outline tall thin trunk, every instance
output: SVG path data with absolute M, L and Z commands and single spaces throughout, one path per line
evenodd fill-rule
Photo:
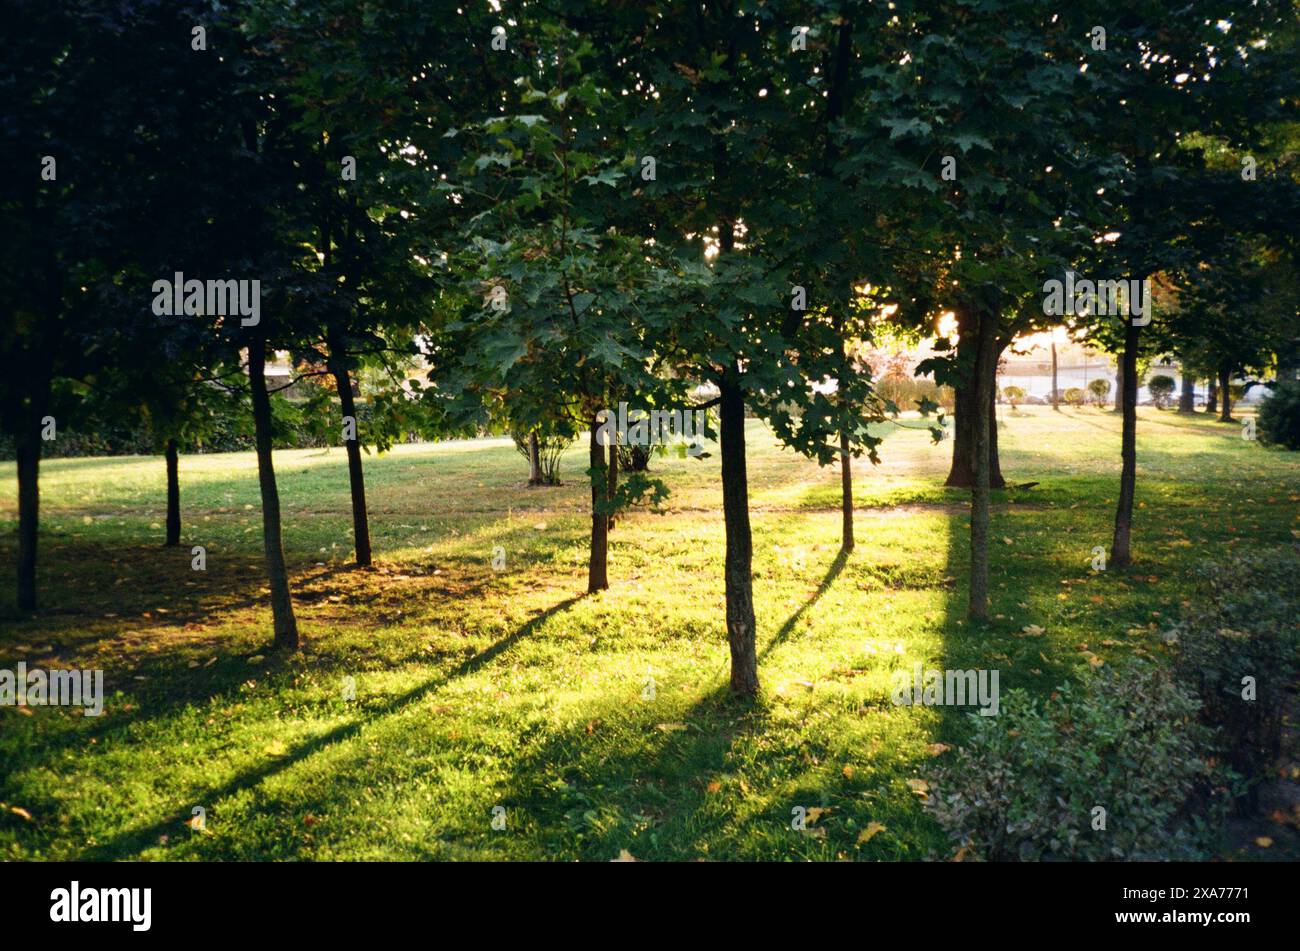
M 847 433 L 840 432 L 840 457 L 842 497 L 841 501 L 842 515 L 842 534 L 841 551 L 847 553 L 853 551 L 855 546 L 854 529 L 853 502 L 852 459 L 849 449 L 849 438 Z
M 1218 389 L 1217 380 L 1212 376 L 1208 382 L 1208 386 L 1206 408 L 1206 412 L 1210 414 L 1217 412 L 1218 394 Z
M 1124 359 L 1122 353 L 1120 357 L 1117 361 L 1117 365 L 1115 381 L 1115 398 L 1113 411 L 1117 413 L 1124 413 L 1125 389 L 1125 380 Z M 1134 376 L 1136 372 L 1134 364 Z
M 850 444 L 848 431 L 841 430 L 839 435 L 840 457 L 842 526 L 841 552 L 846 553 L 853 551 L 855 546 L 854 530 L 853 501 L 852 458 L 849 450 Z M 837 309 L 841 315 L 836 320 L 835 328 L 839 341 L 839 361 L 841 380 L 845 377 L 849 368 L 848 343 L 844 333 L 844 310 L 848 309 L 849 303 L 847 299 L 839 303 Z M 843 392 L 842 388 L 838 388 L 841 395 Z
M 272 459 L 271 408 L 265 381 L 265 340 L 259 336 L 248 345 L 248 365 L 262 506 L 264 543 L 274 628 L 274 647 L 278 649 L 297 650 L 299 646 L 299 635 L 290 592 L 282 542 L 280 505 Z
M 619 469 L 617 436 L 615 436 L 610 442 L 608 457 L 606 499 L 610 507 L 608 526 L 611 532 L 615 527 L 615 517 L 613 506 L 617 493 Z
M 1193 413 L 1195 408 L 1195 378 L 1183 368 L 1181 372 L 1181 388 L 1177 412 L 1182 413 Z
M 1232 422 L 1231 409 L 1232 405 L 1230 387 L 1230 371 L 1226 369 L 1221 369 L 1218 376 L 1219 382 L 1219 392 L 1221 404 L 1219 419 L 1222 422 Z
M 758 691 L 756 625 L 752 592 L 752 538 L 749 520 L 743 391 L 737 383 L 724 378 L 720 386 L 720 449 L 726 543 L 725 568 L 726 613 L 731 659 L 731 691 L 743 695 L 753 695 Z
M 370 540 L 361 448 L 356 428 L 356 412 L 349 371 L 336 360 L 330 368 L 334 378 L 343 416 L 353 420 L 353 438 L 344 440 L 348 464 L 355 547 L 355 563 L 359 568 L 372 565 L 372 553 Z
M 593 416 L 590 426 L 589 466 L 592 471 L 591 480 L 591 535 L 589 559 L 588 594 L 608 589 L 607 570 L 607 559 L 609 516 L 599 510 L 607 493 L 608 483 L 602 476 L 606 467 L 604 449 L 600 444 L 598 436 L 600 424 Z M 611 438 L 611 449 L 616 450 L 616 445 Z
M 17 606 L 20 611 L 34 611 L 37 606 L 36 572 L 39 529 L 39 465 L 41 450 L 39 423 L 25 419 L 20 424 L 24 429 L 16 441 L 19 517 L 17 579 Z
M 543 479 L 541 469 L 538 433 L 534 430 L 528 434 L 528 456 L 530 471 L 529 482 L 530 486 L 542 485 Z
M 974 402 L 977 409 L 972 428 L 971 465 L 974 476 L 971 495 L 970 575 L 968 617 L 978 620 L 987 619 L 989 614 L 989 536 L 990 514 L 990 448 L 991 430 L 996 425 L 992 403 L 993 373 L 979 373 L 977 377 Z M 980 362 L 996 362 L 996 331 L 994 314 L 986 310 L 979 313 L 976 337 Z
M 173 547 L 180 545 L 181 522 L 178 471 L 178 447 L 175 438 L 169 438 L 165 445 L 165 456 L 167 485 L 166 546 Z
M 1058 367 L 1057 353 L 1054 338 L 1051 343 L 1052 379 L 1051 404 L 1054 411 L 1059 411 Z
M 1121 457 L 1122 461 L 1120 488 L 1110 558 L 1111 564 L 1121 567 L 1132 562 L 1130 543 L 1132 516 L 1135 492 L 1136 453 L 1137 364 L 1140 329 L 1130 319 L 1126 325 L 1122 358 L 1124 389 L 1122 396 L 1123 405 Z

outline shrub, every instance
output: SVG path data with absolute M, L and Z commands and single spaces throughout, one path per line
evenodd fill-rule
M 1148 390 L 1158 408 L 1163 409 L 1167 404 L 1176 387 L 1176 382 L 1172 377 L 1165 375 L 1155 375 L 1147 382 Z
M 641 472 L 648 471 L 652 447 L 637 445 L 619 445 L 618 450 L 618 464 L 621 471 L 626 472 Z
M 1066 388 L 1061 397 L 1068 405 L 1077 407 L 1083 404 L 1084 400 L 1084 395 L 1082 390 L 1076 387 Z
M 1286 380 L 1278 383 L 1270 394 L 1260 405 L 1257 422 L 1257 435 L 1260 443 L 1281 446 L 1289 450 L 1300 450 L 1300 381 Z
M 1224 758 L 1246 780 L 1262 777 L 1280 754 L 1283 722 L 1288 695 L 1300 675 L 1300 595 L 1295 582 L 1300 575 L 1300 545 L 1282 549 L 1248 552 L 1227 563 L 1199 567 L 1198 598 L 1184 609 L 1181 623 L 1176 630 L 1176 669 L 1180 677 L 1196 691 L 1200 699 L 1202 721 L 1220 731 Z M 1244 806 L 1254 806 L 1256 788 L 1250 785 Z M 1253 699 L 1247 699 L 1246 677 L 1253 678 Z
M 1104 405 L 1107 399 L 1111 389 L 1111 383 L 1108 379 L 1102 378 L 1098 378 L 1088 382 L 1086 386 L 1087 391 L 1093 396 L 1094 402 L 1098 405 Z
M 1226 808 L 1223 780 L 1200 753 L 1209 743 L 1209 730 L 1195 719 L 1200 705 L 1192 692 L 1178 685 L 1167 668 L 1136 662 L 1119 672 L 1106 667 L 1082 686 L 1063 685 L 1042 704 L 1020 689 L 1005 692 L 998 717 L 971 716 L 975 733 L 950 762 L 932 770 L 927 808 L 949 834 L 985 860 L 1160 860 L 1204 858 L 1213 852 Z M 1094 829 L 1094 808 L 1104 808 L 1104 829 Z
M 565 434 L 538 434 L 538 454 L 542 480 L 541 485 L 557 486 L 562 484 L 558 472 L 561 457 L 572 441 L 572 436 Z M 529 460 L 528 433 L 512 429 L 510 434 L 518 451 L 524 456 L 525 460 Z
M 1026 391 L 1021 387 L 1013 385 L 1007 385 L 1002 390 L 1002 395 L 1010 404 L 1013 410 L 1017 408 L 1018 403 L 1024 399 L 1026 395 Z

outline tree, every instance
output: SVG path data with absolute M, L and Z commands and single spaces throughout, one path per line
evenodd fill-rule
M 1176 381 L 1172 377 L 1165 375 L 1153 375 L 1147 383 L 1147 387 L 1158 409 L 1163 409 L 1176 387 Z
M 76 6 L 21 3 L 22 30 L 6 43 L 5 97 L 6 121 L 0 124 L 0 204 L 5 222 L 0 282 L 7 312 L 0 324 L 0 424 L 15 440 L 19 489 L 17 605 L 23 612 L 36 609 L 40 458 L 43 442 L 76 416 L 90 383 L 107 372 L 139 342 L 125 328 L 122 314 L 148 305 L 148 284 L 136 283 L 167 241 L 184 242 L 184 225 L 159 219 L 155 209 L 184 201 L 202 216 L 206 191 L 192 179 L 197 168 L 213 169 L 194 149 L 208 138 L 217 119 L 207 108 L 219 94 L 223 72 L 190 48 L 191 28 L 203 20 L 204 6 L 187 0 L 171 3 L 142 0 L 129 4 L 93 2 Z
M 1088 392 L 1091 393 L 1095 401 L 1099 406 L 1104 404 L 1110 392 L 1111 384 L 1109 380 L 1102 378 L 1098 378 L 1088 382 L 1087 387 Z

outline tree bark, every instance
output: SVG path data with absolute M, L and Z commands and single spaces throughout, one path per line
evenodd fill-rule
M 299 635 L 290 592 L 282 542 L 280 506 L 272 455 L 271 408 L 265 381 L 265 339 L 258 336 L 248 347 L 248 365 L 262 506 L 264 544 L 273 615 L 275 648 L 296 651 L 299 647 Z
M 1233 422 L 1231 411 L 1230 372 L 1226 369 L 1220 369 L 1218 377 L 1218 386 L 1221 405 L 1220 409 L 1219 422 Z
M 355 563 L 359 568 L 372 565 L 372 553 L 370 540 L 361 448 L 356 428 L 356 412 L 349 371 L 339 361 L 334 361 L 330 368 L 340 400 L 343 418 L 352 418 L 354 425 L 353 438 L 344 440 L 348 464 L 354 533 Z
M 38 420 L 25 419 L 20 423 L 24 430 L 16 441 L 16 450 L 19 514 L 17 580 L 17 606 L 20 611 L 34 611 L 37 606 L 36 570 L 39 529 L 39 465 L 41 450 Z
M 855 546 L 853 505 L 852 459 L 849 449 L 849 438 L 847 433 L 840 432 L 840 457 L 842 498 L 841 502 L 842 514 L 842 536 L 841 551 L 845 553 L 853 551 Z
M 1124 382 L 1125 378 L 1123 353 L 1117 360 L 1117 367 L 1115 381 L 1115 397 L 1113 411 L 1117 413 L 1123 413 L 1125 395 Z M 1136 371 L 1134 366 L 1134 375 Z
M 1054 338 L 1051 342 L 1052 376 L 1052 383 L 1051 402 L 1053 410 L 1059 412 L 1058 364 L 1056 348 Z
M 1208 382 L 1208 386 L 1206 408 L 1206 412 L 1210 414 L 1217 412 L 1218 394 L 1217 380 L 1212 376 Z
M 853 551 L 855 546 L 853 503 L 852 456 L 850 450 L 849 434 L 842 429 L 839 435 L 840 456 L 842 529 L 841 552 L 846 554 Z M 849 368 L 848 343 L 844 332 L 845 314 L 849 305 L 848 299 L 843 299 L 837 303 L 838 316 L 835 322 L 835 328 L 839 341 L 839 361 L 841 378 L 845 377 Z M 844 393 L 842 388 L 837 388 L 840 394 Z M 844 32 L 842 27 L 841 35 L 843 39 Z
M 1181 388 L 1177 413 L 1193 413 L 1195 409 L 1195 378 L 1184 370 L 1181 374 Z
M 540 460 L 540 452 L 537 432 L 533 430 L 528 434 L 528 457 L 530 470 L 529 485 L 534 486 L 541 485 L 543 481 Z
M 1122 459 L 1119 499 L 1117 507 L 1110 559 L 1111 564 L 1121 567 L 1129 565 L 1132 561 L 1130 543 L 1132 516 L 1135 491 L 1136 453 L 1137 364 L 1140 329 L 1130 320 L 1126 323 L 1124 348 L 1121 359 L 1124 388 L 1122 395 L 1123 406 L 1121 455 Z
M 970 577 L 968 617 L 974 620 L 986 620 L 989 615 L 989 554 L 991 434 L 996 425 L 993 406 L 994 374 L 981 372 L 977 377 L 974 402 L 979 409 L 972 424 L 971 465 L 974 476 L 971 494 Z M 997 350 L 995 316 L 985 310 L 977 315 L 976 343 L 979 361 L 995 365 Z
M 731 658 L 731 691 L 741 695 L 753 695 L 758 691 L 756 629 L 752 590 L 752 539 L 748 507 L 747 470 L 744 424 L 744 397 L 741 388 L 734 382 L 724 379 L 720 386 L 720 446 L 726 543 L 725 569 L 726 616 Z
M 958 322 L 961 334 L 958 345 L 959 358 L 973 367 L 971 380 L 954 387 L 954 443 L 949 475 L 944 484 L 949 487 L 971 488 L 974 484 L 973 455 L 974 393 L 981 375 L 987 377 L 988 401 L 989 413 L 992 414 L 996 396 L 995 380 L 997 359 L 1000 351 L 995 341 L 993 359 L 980 361 L 977 339 L 976 317 L 958 312 Z M 1005 488 L 1005 480 L 1000 469 L 996 425 L 990 431 L 989 453 L 990 463 L 990 487 Z M 963 339 L 967 349 L 963 352 Z
M 165 452 L 167 487 L 166 546 L 171 547 L 179 546 L 181 529 L 180 500 L 178 474 L 178 447 L 175 438 L 170 438 L 166 441 Z
M 600 424 L 593 415 L 590 425 L 589 466 L 592 471 L 591 480 L 591 535 L 589 557 L 588 594 L 608 589 L 607 570 L 607 557 L 609 516 L 599 510 L 600 504 L 607 494 L 608 484 L 604 476 L 606 467 L 604 450 L 598 439 Z M 616 453 L 617 448 L 615 440 L 611 439 L 610 449 Z
M 608 518 L 608 528 L 611 532 L 615 527 L 615 517 L 613 506 L 617 491 L 619 469 L 617 436 L 611 440 L 608 453 L 608 459 L 606 493 L 606 499 L 611 508 Z

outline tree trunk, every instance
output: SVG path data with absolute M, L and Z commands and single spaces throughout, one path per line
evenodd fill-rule
M 606 499 L 611 508 L 608 518 L 608 528 L 611 532 L 615 527 L 615 517 L 613 506 L 617 491 L 619 468 L 617 435 L 611 439 L 608 454 L 608 459 L 606 493 Z
M 1054 339 L 1051 342 L 1052 380 L 1051 405 L 1054 411 L 1059 411 L 1058 365 L 1057 352 Z
M 1183 369 L 1181 373 L 1181 389 L 1178 408 L 1178 413 L 1193 413 L 1195 409 L 1194 403 L 1195 399 L 1195 378 Z
M 1126 323 L 1124 348 L 1121 359 L 1124 388 L 1122 399 L 1124 408 L 1122 422 L 1122 463 L 1119 498 L 1110 557 L 1111 564 L 1122 567 L 1131 563 L 1130 535 L 1135 492 L 1136 452 L 1137 364 L 1140 328 L 1130 320 Z
M 989 614 L 989 550 L 991 437 L 996 423 L 993 406 L 994 373 L 979 373 L 973 401 L 979 409 L 973 421 L 971 437 L 971 466 L 974 477 L 971 495 L 970 575 L 968 618 L 975 620 L 986 620 Z M 995 316 L 985 310 L 977 315 L 976 343 L 979 361 L 995 365 L 997 350 Z
M 37 606 L 36 572 L 39 516 L 39 465 L 41 450 L 38 416 L 34 421 L 25 418 L 19 421 L 24 430 L 16 440 L 19 515 L 17 579 L 17 606 L 20 611 L 34 611 Z
M 594 417 L 590 423 L 589 466 L 591 470 L 591 533 L 589 561 L 588 594 L 608 589 L 607 570 L 607 557 L 609 516 L 600 511 L 600 504 L 608 492 L 608 483 L 604 476 L 606 467 L 604 449 L 600 444 L 598 436 L 600 424 Z M 617 452 L 616 440 L 611 438 L 610 451 Z
M 1208 382 L 1208 386 L 1206 408 L 1206 412 L 1210 414 L 1217 412 L 1217 405 L 1218 401 L 1217 396 L 1218 392 L 1217 381 L 1212 377 Z
M 1115 398 L 1113 411 L 1117 413 L 1123 413 L 1125 396 L 1124 382 L 1125 378 L 1123 353 L 1117 360 L 1117 367 L 1115 381 Z
M 731 691 L 743 695 L 754 695 L 758 689 L 756 639 L 756 626 L 752 593 L 752 536 L 749 522 L 743 392 L 736 383 L 724 379 L 720 387 L 720 450 L 726 542 L 725 569 L 726 616 L 731 658 Z
M 354 533 L 355 563 L 359 568 L 372 565 L 372 553 L 369 532 L 361 448 L 356 430 L 356 412 L 349 371 L 336 361 L 330 368 L 336 384 L 336 389 L 340 399 L 343 418 L 352 418 L 354 425 L 353 438 L 344 440 L 348 464 Z
M 994 383 L 999 350 L 995 342 L 993 359 L 980 361 L 976 336 L 977 332 L 974 320 L 971 316 L 963 317 L 959 312 L 958 321 L 967 349 L 963 352 L 961 339 L 958 344 L 959 358 L 973 367 L 971 379 L 954 387 L 954 443 L 949 475 L 944 484 L 949 487 L 971 488 L 974 483 L 973 457 L 974 391 L 982 373 L 987 379 L 989 413 L 992 414 L 996 396 Z M 990 487 L 1005 488 L 1005 480 L 1001 472 L 995 425 L 991 431 L 989 447 L 990 467 Z
M 1219 418 L 1220 422 L 1233 422 L 1231 415 L 1230 371 L 1223 369 L 1219 371 L 1219 393 L 1221 405 Z
M 842 529 L 841 552 L 847 554 L 855 548 L 853 507 L 852 458 L 849 449 L 850 445 L 849 434 L 841 429 L 839 436 L 840 453 Z M 849 368 L 848 344 L 844 330 L 845 315 L 850 301 L 844 299 L 837 303 L 836 310 L 839 315 L 835 321 L 835 330 L 839 340 L 839 361 L 841 378 L 845 377 Z M 843 390 L 837 387 L 838 394 L 842 396 Z M 841 39 L 845 36 L 842 26 Z
M 265 380 L 265 340 L 259 337 L 250 343 L 248 365 L 262 506 L 264 544 L 274 624 L 274 645 L 276 649 L 298 650 L 299 636 L 291 598 L 282 542 L 280 507 L 272 456 L 271 411 Z
M 840 432 L 842 504 L 842 536 L 841 551 L 845 553 L 853 551 L 855 546 L 853 507 L 852 459 L 849 449 L 849 438 L 847 433 Z
M 165 452 L 167 487 L 166 546 L 171 547 L 179 546 L 181 529 L 180 502 L 178 475 L 178 447 L 175 438 L 168 438 L 165 447 Z
M 533 430 L 528 434 L 528 456 L 530 471 L 529 482 L 530 486 L 542 485 L 543 479 L 541 469 L 539 444 L 537 432 Z

